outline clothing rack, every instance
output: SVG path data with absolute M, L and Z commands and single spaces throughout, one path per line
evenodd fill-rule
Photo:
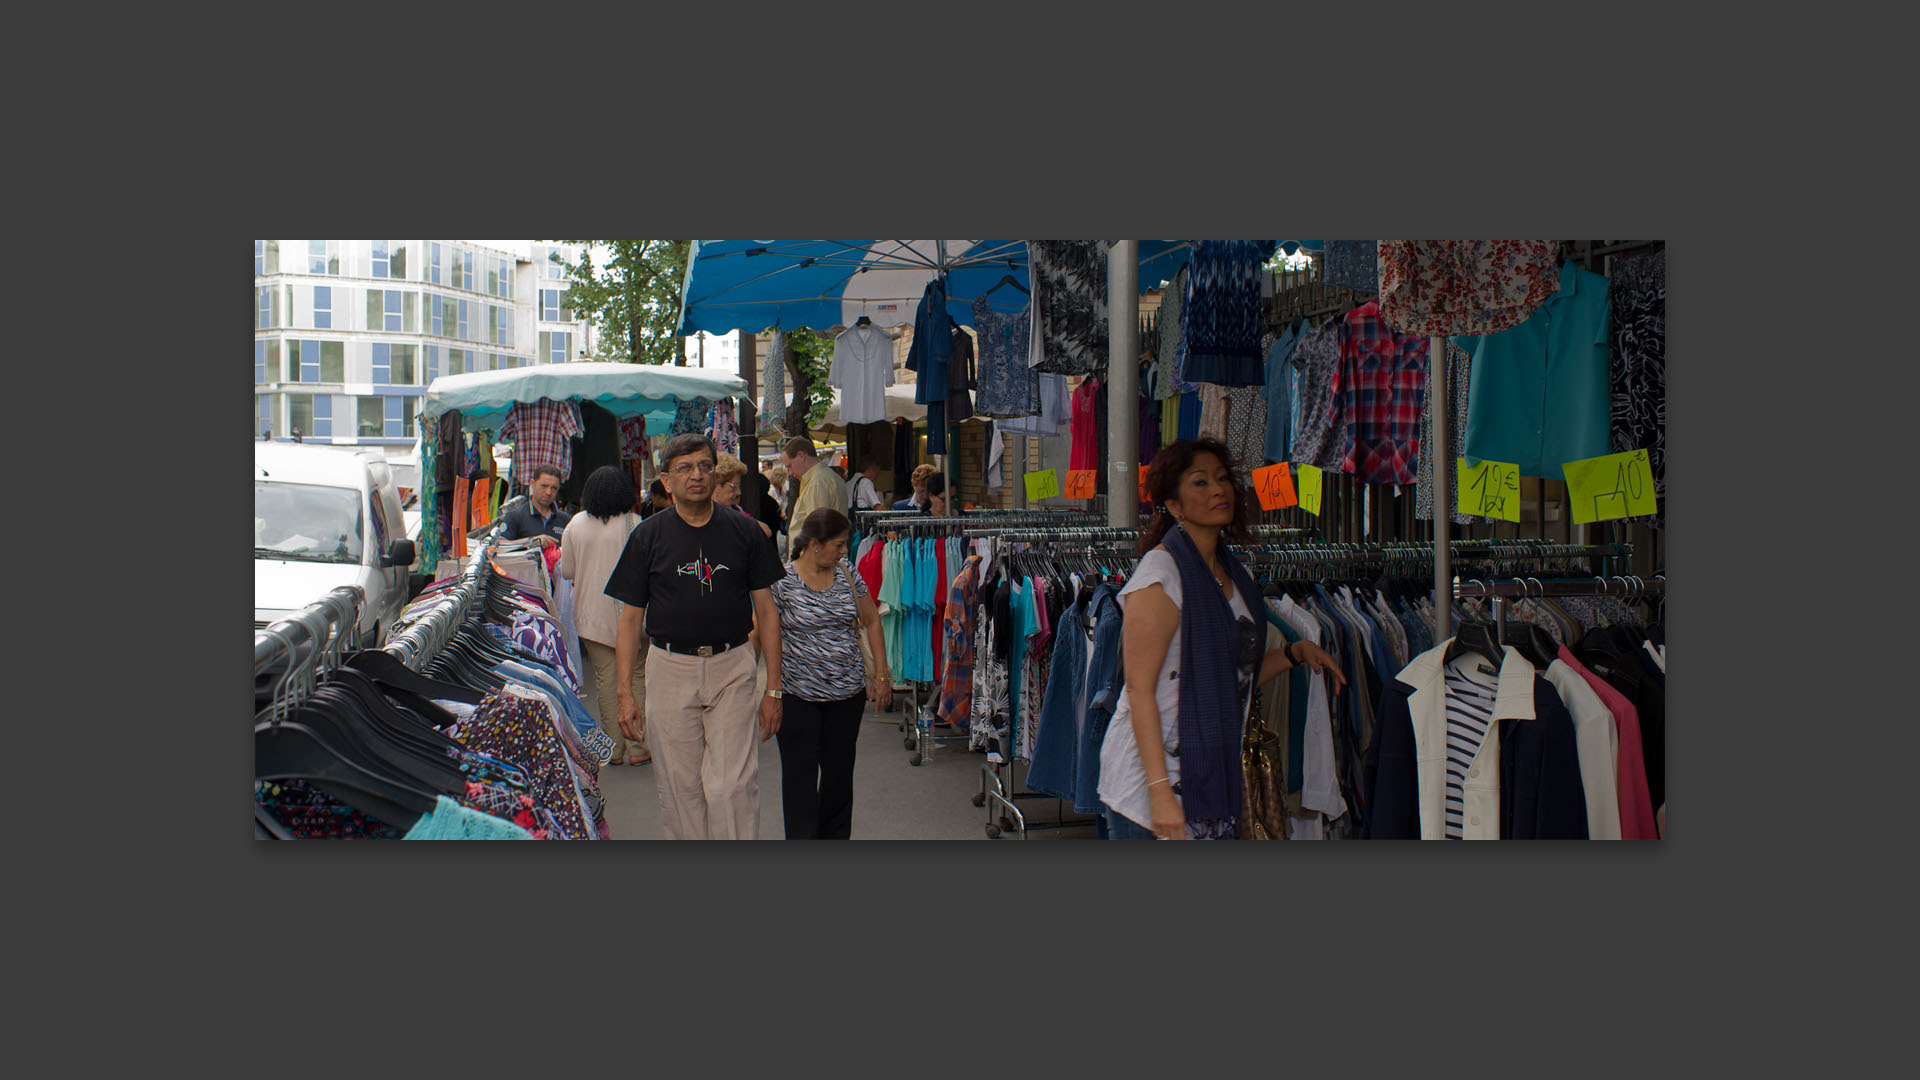
M 358 586 L 340 586 L 298 612 L 255 631 L 254 652 L 256 699 L 260 696 L 262 679 L 272 674 L 278 660 L 286 663 L 274 679 L 267 709 L 256 712 L 256 720 L 267 718 L 276 723 L 291 715 L 313 691 L 323 675 L 344 663 L 347 642 L 357 627 L 365 592 Z
M 468 561 L 457 582 L 448 592 L 453 602 L 436 604 L 417 621 L 404 628 L 383 646 L 383 650 L 395 656 L 409 669 L 417 672 L 433 660 L 484 602 L 484 593 L 493 573 L 491 557 L 499 539 L 501 522 L 497 522 L 472 551 Z
M 1615 576 L 1575 579 L 1514 578 L 1499 580 L 1454 580 L 1452 592 L 1455 598 L 1491 598 L 1493 611 L 1491 621 L 1496 644 L 1505 644 L 1506 608 L 1509 600 L 1563 596 L 1610 596 L 1633 599 L 1664 596 L 1664 575 L 1649 579 L 1635 576 Z

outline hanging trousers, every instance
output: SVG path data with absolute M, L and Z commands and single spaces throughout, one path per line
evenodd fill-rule
M 780 731 L 776 735 L 782 766 L 782 798 L 786 839 L 850 839 L 856 745 L 866 699 L 864 693 L 836 702 L 817 702 L 785 697 Z
M 666 839 L 757 839 L 759 818 L 757 658 L 752 648 L 742 645 L 710 658 L 672 653 L 656 646 L 646 649 L 645 742 L 652 753 Z

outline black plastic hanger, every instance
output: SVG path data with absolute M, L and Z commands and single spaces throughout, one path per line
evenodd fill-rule
M 369 769 L 336 751 L 324 738 L 303 723 L 289 720 L 278 724 L 260 723 L 255 728 L 255 780 L 306 780 L 330 796 L 402 831 L 411 828 L 419 818 L 437 808 L 437 797 L 430 792 Z
M 1476 654 L 1488 660 L 1498 669 L 1503 662 L 1505 656 L 1493 639 L 1493 625 L 1488 622 L 1476 620 L 1464 622 L 1444 655 L 1443 663 L 1448 663 L 1469 653 Z
M 1003 276 L 1001 280 L 979 295 L 983 298 L 1002 288 L 1009 285 L 1030 296 L 1032 292 L 1026 287 L 1021 285 L 1011 274 Z
M 432 679 L 411 670 L 395 656 L 382 650 L 364 650 L 348 656 L 346 665 L 364 672 L 384 688 L 409 691 L 422 697 L 456 701 L 476 706 L 484 699 L 483 695 L 464 685 Z
M 871 325 L 870 317 L 861 314 L 856 320 L 855 327 Z
M 1513 646 L 1520 654 L 1538 669 L 1545 670 L 1557 657 L 1558 646 L 1544 628 L 1534 623 L 1523 621 L 1507 621 L 1504 627 L 1504 637 L 1506 644 Z

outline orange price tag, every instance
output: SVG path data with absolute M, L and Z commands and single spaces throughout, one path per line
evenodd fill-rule
M 1298 501 L 1288 466 L 1285 462 L 1257 469 L 1252 472 L 1252 477 L 1262 510 L 1269 511 L 1295 505 Z
M 1069 470 L 1066 475 L 1064 496 L 1068 498 L 1091 498 L 1095 496 L 1096 479 L 1094 470 Z
M 1143 464 L 1139 467 L 1138 482 L 1138 490 L 1139 502 L 1144 504 L 1150 501 L 1147 485 L 1147 478 L 1149 466 Z

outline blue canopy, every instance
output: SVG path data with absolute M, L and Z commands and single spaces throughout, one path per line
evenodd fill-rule
M 808 328 L 819 330 L 852 324 L 863 314 L 880 326 L 912 325 L 926 285 L 942 267 L 946 270 L 950 314 L 957 324 L 971 326 L 973 300 L 984 295 L 994 310 L 1015 312 L 1027 303 L 1027 241 L 898 240 L 696 241 L 691 247 L 678 334 Z M 1188 241 L 1140 240 L 1140 291 L 1147 292 L 1172 279 L 1191 253 Z M 1009 276 L 1020 288 L 1004 284 Z

